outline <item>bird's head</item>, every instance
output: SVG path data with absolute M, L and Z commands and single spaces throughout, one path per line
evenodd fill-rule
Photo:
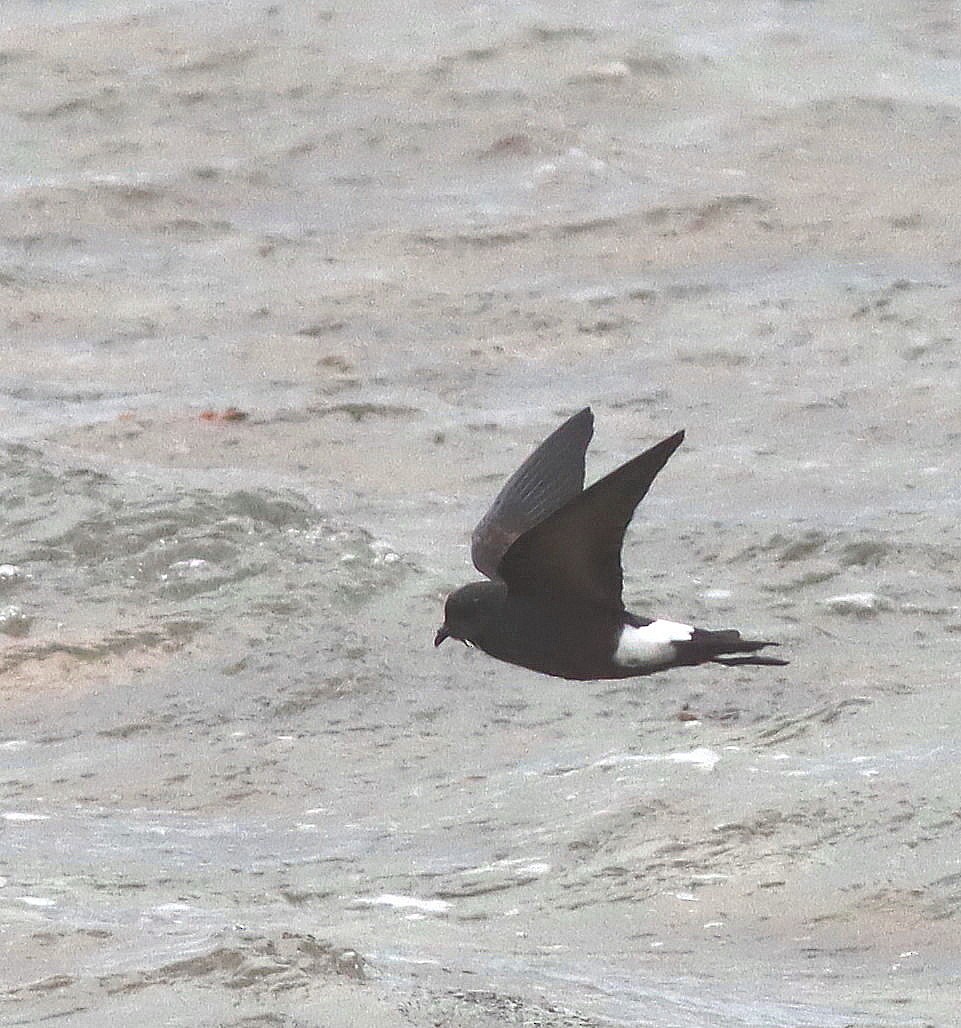
M 435 635 L 434 645 L 439 646 L 446 638 L 455 638 L 469 645 L 480 643 L 485 627 L 503 603 L 505 588 L 502 583 L 486 581 L 468 584 L 451 593 L 446 600 L 444 622 Z

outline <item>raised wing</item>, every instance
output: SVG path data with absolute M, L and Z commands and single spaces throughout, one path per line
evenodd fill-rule
M 502 577 L 500 567 L 502 558 L 516 540 L 577 497 L 583 490 L 586 449 L 593 433 L 593 415 L 589 406 L 571 417 L 542 442 L 507 481 L 472 534 L 472 560 L 478 570 L 491 579 Z
M 625 532 L 636 507 L 646 494 L 654 479 L 685 437 L 681 430 L 633 459 L 593 485 L 515 541 L 501 560 L 499 572 L 511 592 L 578 600 L 619 611 L 623 609 L 621 551 Z

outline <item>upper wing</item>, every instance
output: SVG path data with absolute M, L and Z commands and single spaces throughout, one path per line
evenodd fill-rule
M 589 406 L 571 417 L 542 442 L 507 481 L 472 534 L 472 559 L 476 568 L 490 579 L 501 577 L 500 566 L 502 559 L 515 540 L 539 524 L 583 491 L 586 449 L 593 432 L 593 415 Z
M 594 484 L 548 518 L 517 539 L 504 556 L 498 572 L 511 591 L 553 597 L 564 596 L 596 604 L 619 611 L 623 609 L 621 553 L 624 535 L 636 507 L 647 492 L 654 479 L 684 438 L 684 432 L 680 431 L 641 454 Z

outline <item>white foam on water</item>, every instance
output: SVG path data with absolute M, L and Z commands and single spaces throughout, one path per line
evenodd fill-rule
M 426 900 L 415 897 L 392 894 L 382 894 L 376 897 L 362 897 L 357 900 L 364 905 L 377 906 L 388 906 L 397 909 L 413 910 L 428 913 L 444 913 L 452 906 L 449 902 L 437 899 L 433 900 Z
M 711 771 L 721 759 L 720 753 L 705 747 L 700 747 L 690 751 L 673 752 L 666 754 L 615 754 L 600 758 L 590 766 L 606 768 L 635 763 L 664 762 L 679 764 L 690 764 L 706 771 Z

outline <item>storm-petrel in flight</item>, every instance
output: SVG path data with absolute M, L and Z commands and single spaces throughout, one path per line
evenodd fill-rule
M 478 647 L 493 657 L 549 675 L 576 680 L 609 679 L 645 675 L 677 666 L 702 664 L 783 666 L 788 662 L 756 653 L 777 643 L 743 639 L 737 630 L 707 630 L 667 620 L 645 618 L 628 612 L 623 605 L 621 552 L 624 534 L 636 508 L 656 476 L 685 437 L 678 431 L 584 490 L 585 453 L 593 432 L 593 412 L 586 407 L 552 433 L 508 480 L 472 534 L 472 560 L 477 569 L 491 580 L 468 584 L 448 595 L 444 623 L 435 635 L 435 647 L 451 636 Z

